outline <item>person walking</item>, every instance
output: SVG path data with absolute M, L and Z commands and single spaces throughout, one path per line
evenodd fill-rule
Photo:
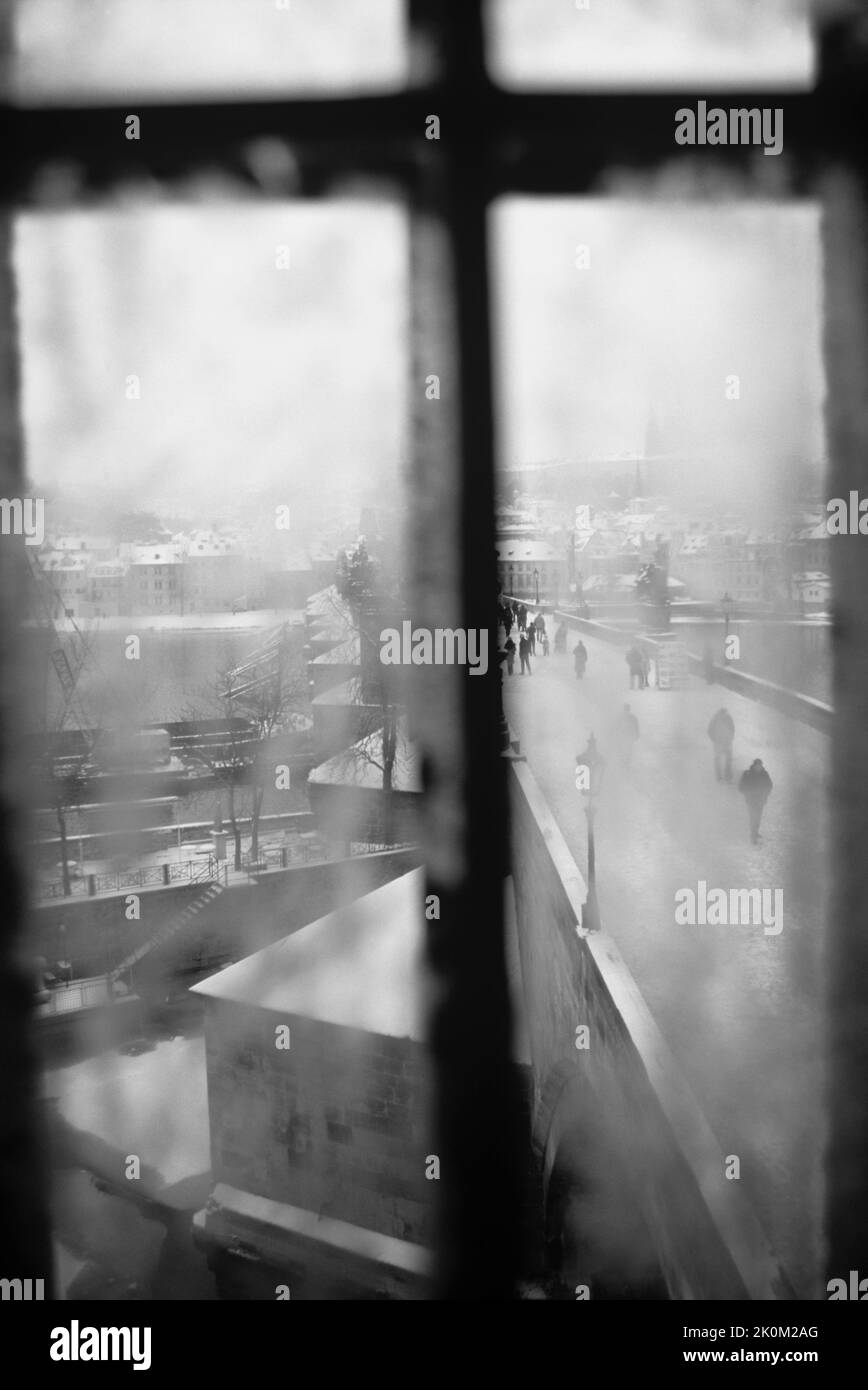
M 773 788 L 772 780 L 764 766 L 761 759 L 757 758 L 742 775 L 739 781 L 739 791 L 745 798 L 748 811 L 751 840 L 755 845 L 759 839 L 759 830 L 764 807 Z
M 527 608 L 523 603 L 519 606 L 518 615 L 518 626 L 520 631 L 523 632 L 526 630 L 527 614 Z
M 622 764 L 626 767 L 630 765 L 635 745 L 639 737 L 639 723 L 629 704 L 625 704 L 617 722 L 616 731 L 616 738 L 620 751 Z
M 643 666 L 643 658 L 641 653 L 635 644 L 627 651 L 625 658 L 628 665 L 630 676 L 630 689 L 634 689 L 634 681 L 639 689 L 643 688 L 644 681 Z
M 532 620 L 527 626 L 527 635 L 530 647 L 530 652 L 535 655 L 536 649 L 536 642 L 537 630 L 534 622 Z
M 529 659 L 531 648 L 530 640 L 523 631 L 520 640 L 519 649 L 521 670 L 519 674 L 524 674 L 526 669 L 528 675 L 532 674 Z
M 732 781 L 732 751 L 734 736 L 734 723 L 728 711 L 722 707 L 715 713 L 710 722 L 707 731 L 713 745 L 714 765 L 717 780 Z
M 507 655 L 506 659 L 507 665 L 507 674 L 511 677 L 514 673 L 514 664 L 516 652 L 516 644 L 512 638 L 508 637 L 505 643 L 505 648 Z
M 566 624 L 562 621 L 559 625 L 556 631 L 554 641 L 554 650 L 556 654 L 565 654 L 566 649 L 567 629 Z
M 580 639 L 573 651 L 575 674 L 577 679 L 583 679 L 586 667 L 588 654 L 584 644 Z

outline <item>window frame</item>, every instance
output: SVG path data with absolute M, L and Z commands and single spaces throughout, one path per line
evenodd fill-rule
M 868 128 L 864 58 L 850 63 L 844 20 L 819 34 L 819 78 L 811 92 L 546 92 L 500 90 L 487 74 L 482 0 L 407 0 L 411 82 L 405 90 L 378 95 L 210 101 L 28 107 L 0 106 L 0 140 L 15 156 L 0 173 L 0 196 L 6 216 L 39 206 L 39 175 L 48 167 L 72 163 L 80 177 L 77 202 L 100 199 L 122 181 L 152 178 L 168 189 L 182 188 L 198 169 L 219 168 L 258 196 L 332 197 L 347 177 L 400 189 L 410 216 L 413 247 L 411 394 L 423 391 L 425 367 L 440 372 L 450 387 L 434 425 L 414 407 L 411 494 L 415 599 L 421 612 L 432 611 L 429 580 L 452 566 L 456 582 L 437 611 L 462 626 L 488 626 L 494 650 L 493 613 L 497 566 L 494 545 L 495 437 L 492 391 L 487 215 L 493 200 L 509 194 L 587 195 L 605 188 L 606 172 L 618 166 L 651 174 L 675 158 L 695 159 L 673 145 L 673 110 L 702 98 L 712 103 L 785 107 L 787 185 L 783 200 L 813 191 L 824 168 L 841 167 L 863 188 L 867 169 L 858 133 Z M 428 863 L 429 890 L 442 896 L 442 922 L 431 925 L 427 960 L 442 989 L 431 1027 L 441 1161 L 455 1176 L 442 1198 L 438 1297 L 512 1297 L 519 1266 L 518 1226 L 520 1102 L 512 1077 L 501 880 L 508 871 L 506 781 L 500 730 L 500 673 L 495 662 L 488 679 L 443 685 L 445 708 L 458 713 L 458 724 L 434 717 L 424 697 L 416 699 L 431 831 L 442 836 L 443 799 L 462 808 L 458 840 Z M 266 137 L 284 140 L 298 165 L 294 188 L 262 189 L 243 154 L 249 142 Z M 853 1192 L 847 1219 L 831 1197 L 831 1228 L 838 1233 L 828 1260 L 849 1268 L 844 1225 L 853 1221 Z M 756 153 L 741 146 L 720 146 L 712 158 L 749 177 Z M 21 1056 L 27 1011 L 20 998 L 6 1025 L 12 1056 Z M 33 1183 L 22 1189 L 33 1223 L 32 1254 L 47 1230 Z M 13 919 L 22 920 L 24 873 L 19 852 L 11 867 Z M 455 512 L 438 505 L 445 477 L 456 485 Z M 125 116 L 140 115 L 142 140 L 123 139 Z M 17 1268 L 39 1275 L 25 1240 Z M 440 140 L 425 139 L 426 117 L 440 116 Z M 14 978 L 9 933 L 3 938 L 5 979 Z M 857 1196 L 863 1230 L 868 1226 L 865 1190 Z M 446 737 L 456 743 L 445 758 L 436 740 Z M 846 1003 L 844 978 L 832 984 Z M 853 1138 L 866 1150 L 865 1126 Z M 29 1149 L 39 1152 L 31 1125 Z M 436 249 L 425 244 L 433 227 Z

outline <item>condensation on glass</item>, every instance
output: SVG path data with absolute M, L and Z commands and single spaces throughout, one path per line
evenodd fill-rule
M 486 13 L 491 49 L 490 66 L 496 80 L 511 88 L 610 89 L 622 91 L 647 89 L 738 90 L 808 87 L 813 82 L 815 59 L 807 0 L 702 0 L 571 0 L 489 0 Z
M 388 90 L 407 80 L 403 6 L 399 0 L 367 0 L 363 6 L 350 0 L 154 0 L 116 0 L 110 7 L 97 0 L 16 0 L 13 27 L 15 51 L 5 82 L 12 99 L 26 105 L 105 102 L 116 100 L 292 95 Z

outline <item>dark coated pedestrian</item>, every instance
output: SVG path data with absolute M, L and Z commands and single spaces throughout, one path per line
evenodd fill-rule
M 634 689 L 634 683 L 640 689 L 644 688 L 646 683 L 643 655 L 637 646 L 633 644 L 626 653 L 625 659 L 628 665 L 630 676 L 630 688 Z
M 742 775 L 738 785 L 740 793 L 744 796 L 748 810 L 750 833 L 752 843 L 756 844 L 760 838 L 759 833 L 760 825 L 765 805 L 773 788 L 772 780 L 764 766 L 761 759 L 757 758 Z

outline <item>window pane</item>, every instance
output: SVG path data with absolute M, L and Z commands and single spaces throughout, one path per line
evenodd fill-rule
M 406 77 L 402 0 L 369 0 L 363 7 L 348 0 L 240 0 L 116 0 L 109 8 L 99 0 L 18 0 L 14 22 L 15 57 L 10 85 L 15 99 L 23 103 L 81 102 L 218 95 L 281 95 L 286 93 L 371 90 L 399 85 Z
M 22 308 L 25 416 L 30 471 L 35 480 L 100 500 L 140 501 L 145 497 L 214 508 L 227 516 L 245 510 L 247 499 L 288 488 L 298 499 L 294 526 L 305 519 L 301 496 L 313 507 L 327 485 L 351 509 L 348 488 L 372 469 L 396 470 L 402 426 L 402 361 L 395 348 L 403 332 L 403 222 L 397 209 L 357 202 L 316 206 L 287 202 L 256 206 L 153 206 L 18 217 L 16 246 Z M 142 390 L 134 414 L 124 384 L 128 373 L 139 376 Z
M 23 529 L 27 663 L 16 678 L 30 811 L 31 939 L 52 1151 L 65 1155 L 50 1177 L 60 1294 L 73 1297 L 216 1298 L 217 1284 L 193 1238 L 192 1218 L 231 1169 L 247 1196 L 320 1206 L 336 1194 L 334 1216 L 402 1236 L 395 1214 L 350 1172 L 346 1135 L 386 1126 L 364 1103 L 378 1061 L 340 1044 L 350 1025 L 383 1030 L 382 995 L 370 978 L 371 934 L 389 916 L 398 955 L 409 923 L 422 920 L 419 876 L 399 849 L 419 784 L 403 719 L 389 757 L 398 809 L 383 794 L 384 705 L 362 681 L 358 619 L 338 589 L 338 554 L 366 536 L 367 570 L 400 562 L 405 500 L 407 224 L 402 209 L 388 198 L 323 204 L 148 204 L 16 217 L 14 246 L 22 356 L 28 499 L 4 502 L 4 526 Z M 299 983 L 283 1043 L 255 1025 L 216 1044 L 239 1083 L 224 1093 L 206 1073 L 205 1002 L 189 986 L 240 965 L 249 1006 L 258 1012 L 276 976 Z M 282 939 L 328 917 L 345 904 L 386 888 L 344 947 L 293 938 L 283 961 Z M 328 1087 L 309 1097 L 305 1046 L 324 1053 L 323 1029 L 335 1043 Z M 251 1110 L 250 1072 L 282 1060 L 269 1102 Z M 330 1146 L 309 1189 L 291 1157 L 314 1143 Z M 160 1220 L 174 1206 L 177 1241 L 169 1250 Z M 155 1203 L 146 1218 L 127 1196 L 135 1188 Z M 424 1198 L 424 1165 L 406 1161 Z
M 814 52 L 805 0 L 770 0 L 760 5 L 748 0 L 578 0 L 489 0 L 488 9 L 492 72 L 500 83 L 514 87 L 532 86 L 597 88 L 672 87 L 700 90 L 704 84 L 717 89 L 757 86 L 809 86 L 813 79 Z
M 528 766 L 583 874 L 593 814 L 598 912 L 725 1154 L 742 1155 L 742 1188 L 800 1297 L 815 1296 L 821 1258 L 821 1173 L 823 1132 L 822 955 L 831 874 L 826 809 L 830 741 L 805 701 L 801 718 L 774 701 L 756 678 L 826 702 L 831 699 L 831 595 L 822 402 L 819 208 L 811 203 L 540 200 L 505 200 L 491 218 L 497 292 L 496 337 L 499 438 L 498 566 L 504 591 L 546 623 L 531 652 L 513 626 L 516 653 L 505 676 L 505 709 Z M 520 938 L 531 970 L 563 949 L 559 899 L 541 883 L 532 822 L 522 802 L 515 875 Z M 739 918 L 675 915 L 679 892 L 760 889 L 781 893 L 781 930 Z M 755 844 L 739 782 L 758 757 L 774 783 Z M 554 1027 L 542 971 L 526 983 L 526 998 L 546 1000 L 527 1020 L 533 1046 L 544 1049 Z M 576 780 L 576 759 L 587 767 L 591 734 L 606 765 L 591 808 Z M 717 756 L 709 728 L 722 706 L 734 722 L 734 741 Z M 618 1146 L 628 1155 L 642 1130 L 629 1115 L 618 1130 Z

